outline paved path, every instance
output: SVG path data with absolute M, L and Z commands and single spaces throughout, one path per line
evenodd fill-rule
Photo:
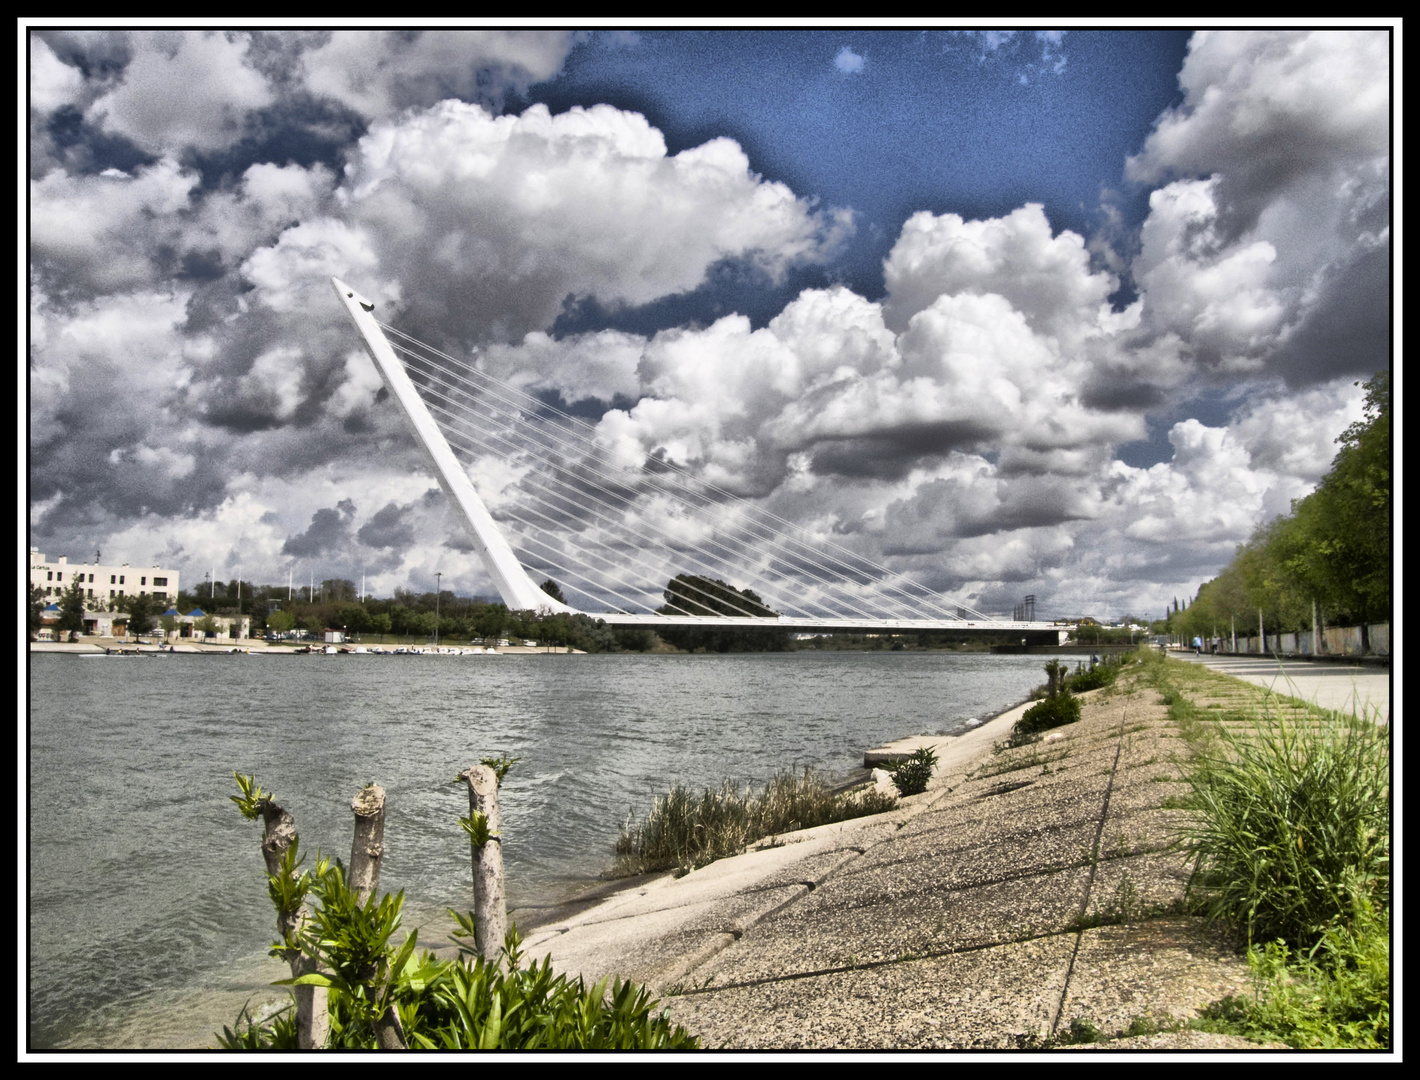
M 1086 695 L 1083 718 L 1033 746 L 992 753 L 1020 712 L 1015 709 L 939 750 L 943 761 L 927 792 L 901 801 L 894 812 L 785 835 L 759 849 L 684 875 L 649 879 L 592 907 L 534 926 L 529 913 L 516 913 L 531 957 L 551 953 L 556 969 L 594 979 L 614 971 L 652 985 L 681 1022 L 712 1046 L 752 1049 L 1018 1048 L 1061 1038 L 1078 1021 L 1115 1034 L 1139 1018 L 1189 1017 L 1206 1002 L 1248 991 L 1249 971 L 1231 947 L 1199 920 L 1178 914 L 1187 872 L 1169 842 L 1182 812 L 1161 807 L 1167 797 L 1182 795 L 1177 759 L 1185 750 L 1155 691 L 1129 694 Z M 1212 1047 L 1239 1046 L 1221 1036 Z
M 1186 653 L 1173 653 L 1176 658 L 1197 663 L 1271 690 L 1280 695 L 1301 699 L 1325 708 L 1349 714 L 1372 715 L 1375 711 L 1388 723 L 1390 719 L 1390 669 L 1328 662 L 1321 663 L 1298 660 L 1279 661 L 1274 658 L 1197 655 Z

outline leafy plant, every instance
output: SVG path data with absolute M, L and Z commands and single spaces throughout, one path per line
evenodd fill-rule
M 497 784 L 500 788 L 504 778 L 513 765 L 517 764 L 522 758 L 510 757 L 504 752 L 497 757 L 485 757 L 480 759 L 480 763 L 488 767 L 494 771 Z
M 1081 713 L 1079 701 L 1063 691 L 1056 696 L 1044 700 L 1029 708 L 1014 725 L 1013 731 L 1023 736 L 1034 735 L 1047 730 L 1073 723 L 1079 720 Z
M 1109 663 L 1099 663 L 1089 670 L 1078 665 L 1075 672 L 1066 678 L 1066 688 L 1073 693 L 1081 693 L 1115 684 L 1119 668 Z
M 889 771 L 894 784 L 902 796 L 909 796 L 924 792 L 938 762 L 938 758 L 930 747 L 922 747 L 905 759 L 890 766 Z
M 458 819 L 460 825 L 468 836 L 473 846 L 482 850 L 490 840 L 501 840 L 501 835 L 490 832 L 487 818 L 485 814 L 479 811 L 473 811 L 469 817 Z
M 271 802 L 269 793 L 264 793 L 255 782 L 254 775 L 243 776 L 234 771 L 232 774 L 236 781 L 241 792 L 240 796 L 229 796 L 230 801 L 235 803 L 245 818 L 252 821 L 261 815 L 261 804 Z
M 1327 930 L 1315 950 L 1298 953 L 1280 940 L 1249 948 L 1248 959 L 1255 986 L 1251 997 L 1229 996 L 1207 1007 L 1194 1028 L 1222 1031 L 1261 1041 L 1280 1041 L 1300 1049 L 1383 1049 L 1391 1046 L 1389 916 L 1368 910 L 1350 926 L 1335 926 Z

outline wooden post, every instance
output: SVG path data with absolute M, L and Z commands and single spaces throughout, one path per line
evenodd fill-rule
M 357 794 L 351 801 L 351 808 L 355 816 L 354 835 L 349 866 L 349 888 L 356 896 L 362 907 L 377 890 L 383 850 L 384 814 L 385 790 L 377 785 L 371 785 Z
M 325 988 L 306 985 L 292 987 L 295 1001 L 298 1045 L 301 1049 L 318 1049 L 324 1046 L 328 1034 L 327 993 Z M 265 827 L 261 846 L 268 873 L 271 877 L 279 874 L 284 854 L 297 837 L 292 815 L 268 799 L 259 803 Z M 301 951 L 287 956 L 293 978 L 317 972 L 316 959 Z M 304 904 L 295 916 L 278 917 L 278 932 L 284 941 L 288 934 L 297 935 L 308 914 L 308 909 Z
M 383 852 L 385 790 L 378 785 L 372 784 L 359 792 L 351 801 L 351 809 L 355 816 L 354 834 L 350 859 L 348 887 L 363 908 L 378 891 L 379 873 Z M 397 1011 L 391 1006 L 374 1024 L 377 1043 L 381 1049 L 407 1049 Z
M 480 764 L 471 767 L 460 775 L 468 784 L 470 817 L 480 813 L 487 819 L 489 841 L 481 847 L 471 844 L 475 907 L 475 943 L 478 951 L 489 963 L 501 964 L 500 954 L 506 934 L 507 925 L 496 774 L 488 766 Z

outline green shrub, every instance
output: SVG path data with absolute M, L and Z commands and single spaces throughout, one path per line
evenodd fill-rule
M 1311 950 L 1331 927 L 1348 924 L 1367 905 L 1388 908 L 1390 838 L 1388 729 L 1365 721 L 1339 719 L 1296 724 L 1278 723 L 1239 734 L 1226 725 L 1218 725 L 1216 747 L 1198 756 L 1188 778 L 1191 788 L 1188 804 L 1199 815 L 1184 837 L 1193 866 L 1189 890 L 1202 901 L 1210 918 L 1231 920 L 1246 930 L 1249 942 L 1281 939 L 1294 949 Z
M 891 778 L 901 796 L 908 796 L 918 794 L 925 791 L 938 761 L 937 757 L 930 747 L 921 747 L 907 758 L 889 767 Z
M 1022 736 L 1031 735 L 1078 721 L 1080 717 L 1080 706 L 1078 701 L 1067 693 L 1062 693 L 1052 698 L 1047 698 L 1028 709 L 1017 722 L 1012 730 Z
M 1072 674 L 1066 678 L 1066 688 L 1073 693 L 1081 693 L 1111 685 L 1116 681 L 1118 668 L 1110 663 L 1097 663 L 1093 669 L 1085 669 L 1081 666 Z
M 472 955 L 442 961 L 427 951 L 406 965 L 392 985 L 392 996 L 409 1049 L 474 1050 L 650 1050 L 699 1049 L 699 1040 L 671 1021 L 644 987 L 619 979 L 605 979 L 590 987 L 552 972 L 550 958 L 523 965 L 515 928 L 506 940 L 507 970 Z M 332 982 L 328 997 L 330 1028 L 326 1049 L 375 1050 L 374 1032 L 367 1022 L 371 1003 Z M 244 1010 L 235 1030 L 225 1027 L 217 1042 L 224 1049 L 297 1050 L 294 1019 L 289 1008 L 266 1022 L 254 1023 Z
M 1382 1049 L 1391 1046 L 1389 917 L 1367 911 L 1349 927 L 1337 926 L 1325 932 L 1314 953 L 1295 953 L 1282 941 L 1248 949 L 1248 961 L 1255 981 L 1252 998 L 1231 996 L 1207 1007 L 1194 1027 L 1237 1034 L 1259 1041 L 1280 1041 L 1300 1049 Z
M 616 845 L 617 858 L 613 873 L 621 876 L 667 869 L 689 870 L 744 851 L 749 844 L 770 835 L 883 812 L 896 806 L 896 800 L 875 791 L 835 793 L 807 769 L 800 775 L 792 771 L 777 774 L 758 795 L 747 789 L 742 793 L 726 781 L 719 789 L 707 788 L 697 797 L 683 785 L 677 785 L 657 801 L 639 824 L 626 821 Z

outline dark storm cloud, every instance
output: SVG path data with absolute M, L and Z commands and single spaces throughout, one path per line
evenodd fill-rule
M 414 507 L 413 503 L 401 505 L 391 501 L 374 515 L 356 534 L 358 540 L 368 547 L 385 549 L 407 547 L 414 539 L 413 524 L 406 517 Z
M 1390 248 L 1388 244 L 1364 252 L 1326 285 L 1321 298 L 1309 307 L 1302 322 L 1276 352 L 1270 364 L 1292 385 L 1303 386 L 1332 379 L 1341 374 L 1369 375 L 1392 366 L 1390 326 L 1391 304 Z
M 955 449 L 970 447 L 997 434 L 995 429 L 977 420 L 965 420 L 903 425 L 895 429 L 857 438 L 824 441 L 814 447 L 811 467 L 815 473 L 852 478 L 900 479 L 928 459 L 944 455 Z
M 355 504 L 349 499 L 340 501 L 334 508 L 324 508 L 316 511 L 312 516 L 309 528 L 302 534 L 288 538 L 281 550 L 283 554 L 299 557 L 310 557 L 328 554 L 348 541 L 351 523 L 356 510 Z
M 1104 372 L 1098 380 L 1086 385 L 1081 391 L 1081 402 L 1088 408 L 1106 411 L 1140 412 L 1156 408 L 1165 403 L 1168 397 L 1165 390 L 1151 383 L 1120 375 Z

